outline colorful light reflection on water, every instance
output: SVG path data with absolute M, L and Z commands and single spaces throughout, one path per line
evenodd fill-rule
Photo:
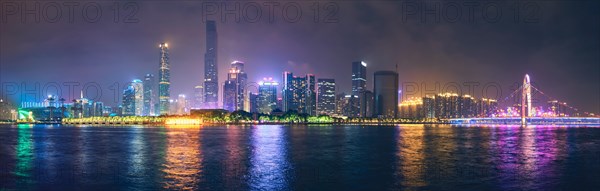
M 74 187 L 83 189 L 202 190 L 287 190 L 291 189 L 310 190 L 320 189 L 341 190 L 396 190 L 400 189 L 419 190 L 459 189 L 464 190 L 520 190 L 581 189 L 600 186 L 596 180 L 600 175 L 600 128 L 549 126 L 522 127 L 518 126 L 460 126 L 438 125 L 364 126 L 294 126 L 262 125 L 250 126 L 158 127 L 77 127 L 57 126 L 50 128 L 43 126 L 0 126 L 0 176 L 0 189 L 16 189 L 35 190 L 47 188 L 64 189 Z

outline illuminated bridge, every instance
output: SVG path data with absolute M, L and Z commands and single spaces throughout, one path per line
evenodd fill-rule
M 452 124 L 518 124 L 525 125 L 529 124 L 536 125 L 552 124 L 565 125 L 571 124 L 578 125 L 600 125 L 600 117 L 536 117 L 532 111 L 531 90 L 535 90 L 545 96 L 545 94 L 533 86 L 531 84 L 530 77 L 526 74 L 523 81 L 523 85 L 510 95 L 508 97 L 515 95 L 520 91 L 521 95 L 521 108 L 520 117 L 501 117 L 479 118 L 463 118 L 449 119 L 448 122 Z
M 594 117 L 526 117 L 526 124 L 530 124 L 541 125 L 547 124 L 570 125 L 568 124 L 577 125 L 600 125 L 600 118 Z M 505 124 L 518 125 L 523 124 L 521 117 L 509 117 L 507 118 L 465 118 L 449 119 L 450 124 Z

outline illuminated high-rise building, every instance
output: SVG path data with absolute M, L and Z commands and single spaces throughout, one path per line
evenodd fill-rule
M 234 61 L 231 65 L 231 67 L 228 73 L 228 78 L 224 85 L 223 102 L 223 108 L 230 111 L 241 110 L 245 110 L 245 99 L 246 97 L 245 92 L 245 88 L 247 77 L 246 73 L 244 71 L 244 63 L 239 61 Z
M 316 103 L 317 103 L 316 83 L 316 79 L 314 75 L 312 74 L 307 74 L 306 78 L 307 82 L 306 97 L 306 113 L 312 116 L 316 116 L 317 114 L 317 107 Z
M 477 112 L 478 110 L 478 117 L 493 117 L 496 113 L 497 108 L 498 110 L 498 104 L 497 100 L 493 99 L 483 98 L 478 102 L 477 101 L 478 106 L 476 107 L 478 107 Z
M 0 99 L 0 121 L 7 120 L 16 120 L 16 118 L 15 114 L 16 108 L 11 105 L 8 101 L 4 101 L 3 99 Z
M 245 107 L 246 103 L 246 97 L 245 92 L 246 92 L 245 88 L 247 80 L 247 75 L 244 70 L 244 63 L 240 61 L 235 61 L 231 63 L 231 67 L 230 72 L 228 75 L 228 79 L 234 80 L 236 83 L 237 88 L 236 95 L 236 110 L 243 110 L 250 111 L 248 110 L 250 109 Z
M 365 62 L 361 61 L 356 61 L 358 62 L 352 62 L 352 94 L 355 95 L 359 95 L 362 91 L 366 90 L 366 69 L 367 65 Z
M 237 87 L 235 81 L 226 80 L 224 84 L 223 91 L 223 109 L 224 109 L 231 112 L 236 110 L 236 103 Z
M 279 83 L 272 80 L 274 79 L 270 78 L 264 78 L 263 81 L 259 82 L 258 94 L 256 100 L 256 112 L 261 113 L 269 114 L 270 113 L 275 109 L 277 108 L 277 92 Z
M 561 102 L 557 100 L 550 100 L 552 101 L 548 101 L 549 109 L 552 113 L 553 115 L 559 117 L 557 116 L 563 117 L 568 115 L 567 112 L 567 105 L 565 102 Z
M 436 118 L 435 108 L 435 97 L 431 96 L 427 96 L 422 98 L 423 108 L 423 117 L 426 118 L 433 119 L 431 118 Z
M 366 70 L 367 64 L 363 61 L 352 62 L 352 93 L 349 101 L 357 104 L 350 104 L 357 107 L 351 109 L 350 113 L 353 113 L 348 117 L 365 117 L 367 112 L 365 94 L 364 96 L 364 91 L 366 91 Z
M 398 73 L 391 71 L 379 71 L 374 73 L 374 90 L 373 94 L 374 98 L 374 116 L 384 118 L 393 118 L 397 117 L 398 109 L 398 94 L 399 90 L 398 81 Z
M 321 115 L 334 115 L 336 110 L 336 94 L 335 87 L 336 89 L 335 79 L 318 79 L 318 88 L 317 95 L 318 93 L 317 113 Z
M 400 118 L 415 119 L 419 119 L 423 118 L 423 100 L 420 98 L 411 98 L 409 99 L 404 101 L 400 103 L 399 116 Z
M 458 118 L 459 118 L 460 114 L 460 101 L 461 97 L 458 94 L 454 93 L 442 93 L 435 96 L 435 100 L 436 110 L 435 108 L 436 117 L 441 119 Z
M 158 92 L 159 96 L 159 115 L 167 115 L 169 112 L 170 87 L 170 66 L 169 62 L 168 43 L 162 43 L 159 45 L 160 53 L 160 63 L 159 61 L 160 66 L 158 78 L 159 78 L 159 88 Z
M 131 84 L 134 89 L 134 94 L 135 110 L 134 114 L 137 116 L 142 116 L 144 112 L 144 94 L 143 83 L 141 80 L 137 79 L 136 79 L 132 81 L 132 84 Z
M 204 88 L 202 85 L 198 85 L 194 87 L 194 96 L 193 101 L 192 108 L 196 109 L 203 108 L 204 96 Z
M 476 115 L 476 110 L 477 108 L 476 101 L 472 96 L 468 95 L 462 95 L 459 101 L 459 113 L 458 117 L 462 118 L 473 117 Z
M 249 92 L 248 95 L 249 107 L 249 112 L 254 113 L 262 113 L 258 110 L 260 109 L 259 102 L 260 101 L 259 94 L 257 93 Z
M 218 96 L 219 92 L 218 79 L 218 72 L 217 49 L 217 32 L 216 25 L 215 21 L 210 20 L 206 22 L 206 47 L 204 73 L 204 98 L 204 102 L 205 106 L 211 109 L 214 109 L 218 107 Z
M 283 111 L 295 110 L 301 113 L 306 113 L 310 115 L 316 115 L 316 104 L 315 81 L 315 75 L 309 74 L 305 77 L 301 77 L 293 76 L 293 73 L 289 72 L 284 72 L 283 77 L 283 89 L 282 93 L 283 101 Z
M 178 98 L 176 101 L 176 110 L 175 114 L 180 115 L 184 115 L 190 112 L 188 107 L 189 105 L 185 95 L 184 94 L 180 94 L 179 93 Z
M 358 96 L 356 95 L 348 94 L 350 95 L 345 95 L 343 99 L 342 97 L 342 103 L 343 105 L 342 110 L 342 114 L 343 116 L 355 118 L 356 117 L 360 117 L 359 115 L 359 111 L 360 101 Z
M 143 116 L 150 116 L 155 115 L 155 108 L 154 110 L 155 102 L 155 95 L 156 93 L 154 89 L 155 89 L 154 75 L 150 74 L 146 74 L 144 78 L 143 85 L 144 92 L 143 98 L 144 96 Z
M 123 91 L 122 104 L 122 109 L 121 114 L 124 116 L 131 116 L 135 115 L 135 90 L 132 84 L 131 84 Z M 77 111 L 75 111 L 75 115 L 78 116 L 82 115 L 81 113 L 77 113 Z M 78 101 L 77 104 L 82 104 L 82 103 Z M 78 108 L 77 106 L 74 107 Z

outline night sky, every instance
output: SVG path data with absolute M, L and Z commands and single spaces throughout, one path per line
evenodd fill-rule
M 238 24 L 231 15 L 224 23 L 218 14 L 207 17 L 217 20 L 219 76 L 221 84 L 226 78 L 226 71 L 233 60 L 245 61 L 249 81 L 260 81 L 264 76 L 280 80 L 283 71 L 290 71 L 297 75 L 314 74 L 319 78 L 336 78 L 338 92 L 351 92 L 351 62 L 363 60 L 368 64 L 367 88 L 372 89 L 373 72 L 380 70 L 394 70 L 397 64 L 401 84 L 427 84 L 427 89 L 433 89 L 434 83 L 439 81 L 441 88 L 448 83 L 480 82 L 473 94 L 481 98 L 483 86 L 490 83 L 501 84 L 502 95 L 498 97 L 493 88 L 487 97 L 502 99 L 513 91 L 526 73 L 530 75 L 535 86 L 547 94 L 583 111 L 600 113 L 600 23 L 600 1 L 537 1 L 516 3 L 520 10 L 519 19 L 515 21 L 515 2 L 493 2 L 502 13 L 496 22 L 488 22 L 482 15 L 482 5 L 477 6 L 472 20 L 467 17 L 468 1 L 448 1 L 461 8 L 461 17 L 454 22 L 443 15 L 454 15 L 456 6 L 441 4 L 447 10 L 436 12 L 442 18 L 436 23 L 435 16 L 427 15 L 423 22 L 423 10 L 414 10 L 417 14 L 408 11 L 412 4 L 390 1 L 365 2 L 357 1 L 339 1 L 334 3 L 339 9 L 332 23 L 325 23 L 325 2 L 320 3 L 320 22 L 313 21 L 312 2 L 297 1 L 303 11 L 298 23 L 287 22 L 281 14 L 283 2 L 275 9 L 274 22 L 269 22 L 266 5 L 261 7 L 262 16 L 258 22 L 245 21 L 243 16 Z M 73 23 L 69 23 L 65 6 L 60 22 L 52 23 L 42 20 L 36 24 L 31 16 L 24 24 L 20 15 L 6 15 L 7 10 L 3 9 L 0 27 L 0 82 L 5 83 L 28 83 L 31 90 L 35 81 L 42 85 L 52 82 L 80 82 L 77 93 L 85 83 L 96 82 L 103 88 L 100 100 L 109 105 L 117 105 L 112 84 L 121 83 L 116 95 L 120 97 L 125 83 L 149 73 L 157 75 L 159 63 L 158 43 L 168 42 L 170 50 L 171 78 L 171 95 L 174 99 L 180 93 L 191 95 L 194 86 L 201 83 L 204 74 L 205 32 L 202 2 L 186 1 L 160 1 L 138 2 L 137 23 L 123 23 L 124 16 L 129 12 L 122 10 L 119 23 L 113 21 L 112 2 L 99 1 L 103 11 L 101 19 L 94 23 L 84 21 L 81 11 L 82 2 L 76 10 Z M 19 95 L 9 94 L 4 89 L 2 95 L 18 102 Z M 253 2 L 262 5 L 263 1 L 240 1 L 241 7 Z M 463 93 L 469 93 L 467 86 L 462 86 Z M 62 86 L 63 95 L 69 92 Z M 287 14 L 294 16 L 293 10 Z M 495 16 L 493 10 L 488 14 Z

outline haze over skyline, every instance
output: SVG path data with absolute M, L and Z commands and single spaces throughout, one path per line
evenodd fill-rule
M 481 87 L 488 83 L 499 83 L 503 89 L 501 99 L 509 95 L 526 73 L 532 76 L 532 82 L 544 92 L 581 110 L 598 113 L 600 109 L 600 28 L 597 24 L 600 19 L 600 14 L 596 11 L 600 3 L 592 1 L 562 2 L 535 2 L 540 8 L 539 18 L 533 22 L 513 21 L 509 3 L 496 2 L 503 11 L 503 18 L 495 23 L 487 22 L 481 17 L 475 17 L 475 23 L 463 18 L 456 22 L 423 20 L 417 15 L 404 15 L 402 3 L 381 1 L 356 3 L 335 2 L 339 7 L 336 23 L 314 22 L 309 11 L 311 3 L 299 3 L 305 13 L 297 23 L 287 22 L 281 16 L 275 16 L 275 21 L 270 23 L 264 14 L 260 22 L 233 22 L 232 16 L 224 23 L 218 15 L 208 19 L 217 19 L 219 80 L 221 85 L 232 60 L 245 61 L 249 81 L 259 81 L 264 77 L 272 77 L 281 82 L 282 71 L 290 71 L 297 75 L 315 74 L 317 78 L 335 78 L 339 92 L 351 93 L 351 62 L 363 60 L 367 63 L 367 89 L 373 89 L 373 72 L 381 70 L 394 70 L 397 64 L 401 86 L 411 82 L 426 83 L 429 90 L 437 81 L 443 86 L 448 83 L 480 82 L 474 95 L 481 98 Z M 159 63 L 158 43 L 165 42 L 169 44 L 171 71 L 171 98 L 181 93 L 191 95 L 195 85 L 201 84 L 204 75 L 205 25 L 202 19 L 202 3 L 182 1 L 174 4 L 163 2 L 138 2 L 137 23 L 112 22 L 107 4 L 102 20 L 89 24 L 76 15 L 74 23 L 23 22 L 19 16 L 9 15 L 0 25 L 0 83 L 39 83 L 43 85 L 49 82 L 81 82 L 80 88 L 84 83 L 97 82 L 102 88 L 102 101 L 115 106 L 110 86 L 116 82 L 124 85 L 134 79 L 142 79 L 145 73 L 157 74 Z M 405 22 L 398 22 L 403 16 L 408 16 Z

